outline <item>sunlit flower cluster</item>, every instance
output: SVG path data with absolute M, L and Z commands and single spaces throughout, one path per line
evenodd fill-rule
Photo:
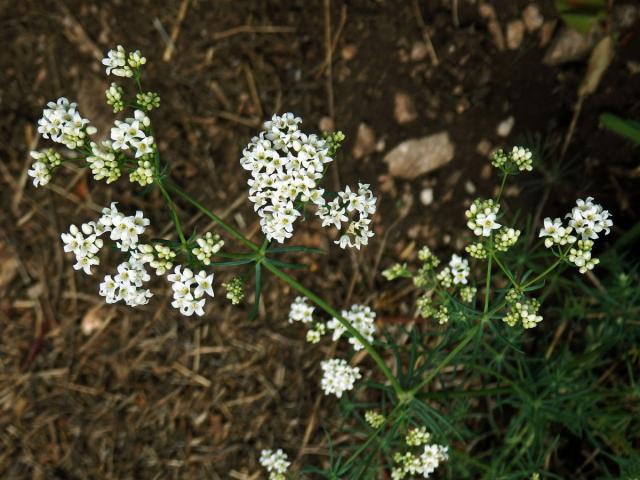
M 323 374 L 321 382 L 321 387 L 326 395 L 334 394 L 340 399 L 345 391 L 351 391 L 354 387 L 355 381 L 362 377 L 358 367 L 351 367 L 345 360 L 334 358 L 321 363 Z
M 112 146 L 114 150 L 128 150 L 130 147 L 134 149 L 136 158 L 152 153 L 155 147 L 153 137 L 147 134 L 148 127 L 150 126 L 150 120 L 143 110 L 134 110 L 134 118 L 128 118 L 123 121 L 115 120 L 115 126 L 111 128 L 111 138 L 113 142 Z
M 103 240 L 99 238 L 103 232 L 96 229 L 96 222 L 83 223 L 79 229 L 76 225 L 71 225 L 68 233 L 62 233 L 61 238 L 64 244 L 64 251 L 74 253 L 76 262 L 72 267 L 77 270 L 81 269 L 87 274 L 92 275 L 91 267 L 100 263 L 97 254 L 103 246 Z
M 490 160 L 492 165 L 508 173 L 514 173 L 518 171 L 531 171 L 533 168 L 533 156 L 532 151 L 524 147 L 514 146 L 511 151 L 506 152 L 501 149 L 496 150 L 491 156 Z
M 578 199 L 574 208 L 565 216 L 568 220 L 565 226 L 560 218 L 545 218 L 543 227 L 540 231 L 539 237 L 544 238 L 545 247 L 549 247 L 571 245 L 567 253 L 568 261 L 578 267 L 581 273 L 585 273 L 599 263 L 598 259 L 592 257 L 593 241 L 597 239 L 602 235 L 609 235 L 612 224 L 609 212 L 600 205 L 595 203 L 591 196 L 584 199 Z
M 143 212 L 137 211 L 135 215 L 131 216 L 126 216 L 117 209 L 117 202 L 112 202 L 111 206 L 102 210 L 102 215 L 98 221 L 98 224 L 102 231 L 109 232 L 109 236 L 112 241 L 115 241 L 118 248 L 125 252 L 136 247 L 138 243 L 139 235 L 143 234 L 150 221 L 143 216 Z
M 55 142 L 63 144 L 68 148 L 72 150 L 84 145 L 88 135 L 93 135 L 96 131 L 95 127 L 89 126 L 89 120 L 82 118 L 77 109 L 77 103 L 71 102 L 65 97 L 61 97 L 55 102 L 49 102 L 46 109 L 43 110 L 43 115 L 38 122 L 38 131 L 45 138 L 50 139 Z
M 182 315 L 189 316 L 195 314 L 199 316 L 203 316 L 205 303 L 206 303 L 205 294 L 210 297 L 214 297 L 213 286 L 213 274 L 207 275 L 206 271 L 202 270 L 196 276 L 191 269 L 177 265 L 173 273 L 167 276 L 168 281 L 171 283 L 173 294 L 172 306 L 180 311 Z
M 544 319 L 538 312 L 541 303 L 535 299 L 528 299 L 524 297 L 517 291 L 512 289 L 507 294 L 506 298 L 509 308 L 503 319 L 505 323 L 512 327 L 521 322 L 523 327 L 527 329 L 533 328 Z
M 284 480 L 290 464 L 287 455 L 280 449 L 274 451 L 269 449 L 261 450 L 260 463 L 269 473 L 269 480 Z
M 461 284 L 466 285 L 467 281 L 470 271 L 468 261 L 457 255 L 453 254 L 451 259 L 449 263 L 449 267 L 451 271 L 453 285 L 457 285 Z
M 117 274 L 113 277 L 110 275 L 105 276 L 104 280 L 100 285 L 99 294 L 104 297 L 107 303 L 114 303 L 120 301 L 124 301 L 126 305 L 134 307 L 146 304 L 152 295 L 149 289 L 142 288 L 145 282 L 147 282 L 150 278 L 144 266 L 141 256 L 143 255 L 138 252 L 132 252 L 128 261 L 122 263 L 117 266 Z
M 476 199 L 465 213 L 467 220 L 468 218 L 467 225 L 477 236 L 490 237 L 494 230 L 500 229 L 501 225 L 496 221 L 499 209 L 499 205 L 494 200 L 490 199 L 486 200 Z
M 359 249 L 361 245 L 367 245 L 369 238 L 373 236 L 370 226 L 371 221 L 370 216 L 376 212 L 376 200 L 368 184 L 359 183 L 357 191 L 352 191 L 348 185 L 343 192 L 339 192 L 335 199 L 318 208 L 317 214 L 322 220 L 322 226 L 334 225 L 339 231 L 343 223 L 348 222 L 346 229 L 336 242 L 341 248 L 352 247 Z
M 53 169 L 54 169 L 62 163 L 62 157 L 52 149 L 48 149 L 43 151 L 31 151 L 30 155 L 36 161 L 32 164 L 32 168 L 28 172 L 29 176 L 33 177 L 33 183 L 35 187 L 48 184 L 50 182 Z
M 394 460 L 395 466 L 392 470 L 391 475 L 392 480 L 401 480 L 407 478 L 415 478 L 420 475 L 423 478 L 429 478 L 431 475 L 441 463 L 448 460 L 448 446 L 427 443 L 431 440 L 431 434 L 427 432 L 426 428 L 422 427 L 410 430 L 405 439 L 406 446 L 414 449 L 423 447 L 415 452 L 410 450 L 403 453 L 398 452 L 393 456 Z
M 124 48 L 119 44 L 116 49 L 111 50 L 107 53 L 107 57 L 102 60 L 102 64 L 106 66 L 106 71 L 107 75 L 113 74 L 113 75 L 121 77 L 134 77 L 134 70 L 139 68 L 146 63 L 146 58 L 141 55 L 140 51 L 129 52 L 128 57 Z
M 240 162 L 243 168 L 251 172 L 249 196 L 259 216 L 262 230 L 268 239 L 281 243 L 293 235 L 293 223 L 301 215 L 295 204 L 299 201 L 323 205 L 325 201 L 323 196 L 324 191 L 317 186 L 323 176 L 325 164 L 332 161 L 325 141 L 313 134 L 307 135 L 299 130 L 300 119 L 289 112 L 281 116 L 274 115 L 272 119 L 264 123 L 263 130 L 258 136 L 254 137 L 244 151 Z
M 356 304 L 351 306 L 350 310 L 343 310 L 341 314 L 367 341 L 372 342 L 374 334 L 376 330 L 375 323 L 376 314 L 370 307 L 362 305 Z M 348 330 L 338 319 L 334 318 L 327 323 L 327 327 L 333 331 L 333 341 L 337 340 Z M 354 350 L 358 351 L 363 348 L 362 343 L 356 338 L 349 334 L 349 341 L 353 346 Z
M 192 252 L 198 260 L 204 263 L 205 265 L 210 263 L 213 256 L 221 250 L 224 245 L 224 242 L 218 234 L 214 234 L 208 231 L 203 237 L 197 239 L 196 242 L 198 246 L 193 248 Z

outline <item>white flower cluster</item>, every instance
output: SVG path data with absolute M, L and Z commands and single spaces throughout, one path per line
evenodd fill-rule
M 123 300 L 126 305 L 133 307 L 146 304 L 152 295 L 149 289 L 142 288 L 143 284 L 148 281 L 150 277 L 145 268 L 141 253 L 135 251 L 131 253 L 129 260 L 118 265 L 117 270 L 117 274 L 114 278 L 110 275 L 105 276 L 104 280 L 100 285 L 99 294 L 104 297 L 109 304 Z
M 322 226 L 334 225 L 340 231 L 343 222 L 349 222 L 345 231 L 336 242 L 341 248 L 352 247 L 359 249 L 361 245 L 367 245 L 369 238 L 373 236 L 370 226 L 371 221 L 370 216 L 376 212 L 376 200 L 368 184 L 359 183 L 357 192 L 352 191 L 348 185 L 344 191 L 338 193 L 336 198 L 325 205 L 320 206 L 317 211 L 317 215 L 322 219 Z
M 73 102 L 69 102 L 68 98 L 62 97 L 55 102 L 49 102 L 46 109 L 43 110 L 43 115 L 38 122 L 38 132 L 42 134 L 44 138 L 49 138 L 54 142 L 63 144 L 68 148 L 72 150 L 83 145 L 88 135 L 93 135 L 96 131 L 95 127 L 89 126 L 89 120 L 82 118 L 77 109 L 77 104 Z
M 578 199 L 575 206 L 566 216 L 569 225 L 564 226 L 560 218 L 544 218 L 544 227 L 540 230 L 539 237 L 545 237 L 545 247 L 550 248 L 556 245 L 562 246 L 575 244 L 568 252 L 568 260 L 579 268 L 580 273 L 585 273 L 599 263 L 598 259 L 592 257 L 593 240 L 599 239 L 600 234 L 609 235 L 612 224 L 609 212 L 600 205 L 595 203 L 591 196 L 584 199 Z
M 115 120 L 115 127 L 111 127 L 111 138 L 113 142 L 112 146 L 114 150 L 126 150 L 132 147 L 135 151 L 136 158 L 153 153 L 155 146 L 153 136 L 147 135 L 147 130 L 150 125 L 150 120 L 143 110 L 134 110 L 134 118 L 128 118 L 123 121 Z
M 193 247 L 192 252 L 196 257 L 196 258 L 205 264 L 209 264 L 213 256 L 223 248 L 224 242 L 218 234 L 212 234 L 211 232 L 207 232 L 203 237 L 196 240 L 198 247 Z
M 465 285 L 467 284 L 467 279 L 469 275 L 470 271 L 468 260 L 461 257 L 455 254 L 453 254 L 451 259 L 449 263 L 449 267 L 451 270 L 454 285 L 462 284 Z
M 474 233 L 475 235 L 487 237 L 491 236 L 493 230 L 499 229 L 501 225 L 496 222 L 499 206 L 496 202 L 490 199 L 486 200 L 476 199 L 465 213 L 468 220 L 467 225 Z
M 208 275 L 204 270 L 195 275 L 191 269 L 177 265 L 174 270 L 174 273 L 167 276 L 168 281 L 172 284 L 173 296 L 172 306 L 180 311 L 184 316 L 190 316 L 194 313 L 199 316 L 204 316 L 205 299 L 203 295 L 207 294 L 210 298 L 214 296 L 213 287 L 213 274 Z
M 349 310 L 342 310 L 341 315 L 369 342 L 373 342 L 373 335 L 376 331 L 375 322 L 376 314 L 370 307 L 358 304 L 354 304 Z M 338 340 L 347 330 L 343 324 L 338 319 L 334 318 L 327 323 L 327 327 L 333 330 L 333 341 Z M 361 350 L 363 346 L 359 340 L 349 334 L 349 342 L 352 344 L 355 351 Z
M 98 237 L 103 233 L 97 226 L 96 222 L 83 223 L 79 229 L 76 225 L 71 225 L 68 233 L 62 233 L 61 238 L 64 244 L 64 252 L 72 252 L 75 256 L 76 262 L 72 267 L 77 270 L 82 269 L 86 274 L 91 275 L 91 267 L 100 263 L 99 259 L 96 255 L 103 246 L 103 240 Z
M 412 429 L 406 437 L 406 444 L 410 447 L 417 447 L 424 446 L 419 454 L 415 454 L 410 451 L 403 453 L 398 452 L 394 456 L 394 461 L 396 465 L 392 470 L 391 475 L 392 480 L 401 480 L 407 477 L 414 478 L 418 475 L 428 479 L 440 464 L 448 459 L 448 447 L 436 444 L 427 444 L 430 440 L 431 436 L 424 427 L 417 429 Z
M 298 322 L 307 323 L 311 323 L 313 320 L 313 313 L 315 309 L 311 304 L 310 306 L 306 297 L 299 296 L 292 302 L 289 314 L 289 323 Z
M 33 184 L 36 188 L 40 185 L 46 185 L 50 182 L 52 170 L 62 163 L 62 157 L 52 149 L 48 149 L 43 151 L 31 151 L 30 154 L 35 161 L 28 173 L 29 176 L 33 177 Z
M 339 399 L 345 391 L 351 391 L 354 387 L 355 381 L 362 377 L 358 367 L 351 367 L 345 360 L 335 358 L 321 362 L 321 367 L 323 371 L 323 376 L 321 382 L 321 387 L 326 395 L 335 394 Z
M 495 236 L 495 246 L 496 250 L 501 251 L 506 251 L 516 243 L 521 233 L 520 230 L 508 227 L 503 227 L 498 230 Z
M 117 247 L 125 252 L 136 248 L 138 243 L 139 235 L 143 234 L 150 221 L 142 215 L 144 213 L 138 210 L 134 216 L 126 216 L 117 209 L 117 202 L 112 202 L 111 206 L 102 210 L 102 215 L 98 221 L 98 224 L 102 231 L 110 233 L 110 239 L 116 242 Z
M 293 223 L 300 214 L 295 205 L 296 201 L 311 202 L 317 205 L 324 205 L 323 190 L 316 185 L 324 174 L 324 165 L 333 160 L 328 154 L 328 144 L 322 139 L 313 134 L 308 135 L 300 131 L 298 125 L 302 120 L 289 112 L 281 116 L 273 115 L 272 120 L 264 123 L 263 130 L 258 136 L 253 138 L 244 151 L 240 162 L 243 168 L 251 172 L 249 198 L 254 204 L 254 208 L 258 213 L 262 230 L 269 240 L 275 240 L 280 243 L 293 235 Z
M 531 171 L 533 168 L 533 155 L 530 149 L 523 147 L 514 146 L 510 152 L 505 152 L 501 149 L 496 150 L 491 156 L 490 160 L 493 166 L 509 173 L 513 173 L 517 171 Z
M 129 52 L 127 59 L 127 54 L 124 48 L 119 44 L 116 49 L 111 50 L 107 53 L 107 57 L 102 60 L 102 64 L 106 66 L 106 71 L 107 75 L 113 74 L 113 75 L 121 77 L 134 77 L 134 70 L 140 67 L 146 63 L 146 58 L 141 55 L 140 51 Z
M 290 465 L 287 455 L 280 449 L 274 451 L 269 449 L 261 450 L 260 463 L 269 473 L 269 480 L 284 480 L 288 469 Z
M 91 151 L 91 155 L 87 156 L 86 160 L 90 168 L 95 179 L 98 180 L 106 179 L 106 183 L 109 184 L 117 180 L 121 174 L 121 170 L 112 147 L 112 142 L 105 140 L 100 145 L 92 141 L 90 145 Z
M 118 113 L 124 109 L 124 92 L 123 88 L 116 83 L 112 83 L 109 88 L 109 89 L 105 91 L 105 95 L 107 100 L 107 104 L 113 107 L 113 112 Z

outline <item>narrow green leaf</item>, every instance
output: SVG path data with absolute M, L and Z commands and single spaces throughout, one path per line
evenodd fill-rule
M 262 280 L 262 271 L 261 267 L 262 267 L 260 263 L 256 263 L 255 270 L 256 277 L 255 282 L 256 282 L 255 299 L 254 305 L 250 313 L 249 318 L 250 321 L 254 319 L 258 315 L 259 303 L 261 294 Z
M 606 129 L 631 140 L 640 146 L 640 123 L 631 120 L 625 119 L 609 113 L 605 113 L 600 116 L 600 121 Z
M 211 262 L 210 261 L 209 266 L 214 266 L 223 267 L 236 266 L 251 263 L 255 260 L 252 258 L 247 258 L 249 259 L 238 260 L 219 262 Z

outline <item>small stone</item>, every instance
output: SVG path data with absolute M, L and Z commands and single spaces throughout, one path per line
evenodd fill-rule
M 519 48 L 524 38 L 525 26 L 524 22 L 520 20 L 516 20 L 508 23 L 506 30 L 506 42 L 508 49 L 515 50 Z
M 497 135 L 501 137 L 507 137 L 511 132 L 515 124 L 515 117 L 511 116 L 500 122 L 496 130 Z
M 403 92 L 397 92 L 394 97 L 394 116 L 398 124 L 404 124 L 412 122 L 417 118 L 417 114 L 413 100 L 409 95 Z
M 558 21 L 555 20 L 545 21 L 540 31 L 540 39 L 539 46 L 542 48 L 546 47 L 550 43 Z
M 426 188 L 421 191 L 420 196 L 420 200 L 423 205 L 427 206 L 434 202 L 433 201 L 434 197 L 434 193 L 432 188 Z
M 527 6 L 523 11 L 522 16 L 524 22 L 527 30 L 530 33 L 535 31 L 541 27 L 544 22 L 544 18 L 541 14 L 538 6 L 532 3 Z
M 494 7 L 491 5 L 487 3 L 481 3 L 478 8 L 478 11 L 481 17 L 487 20 L 493 20 L 497 18 L 497 15 Z
M 325 116 L 320 119 L 319 124 L 319 130 L 324 133 L 329 133 L 334 131 L 335 127 L 333 120 L 329 117 Z
M 411 180 L 416 178 L 421 175 L 436 170 L 449 162 L 454 158 L 455 147 L 451 141 L 446 131 L 418 139 L 412 139 L 405 141 L 398 145 L 385 156 L 384 161 L 389 165 L 389 171 L 392 176 Z
M 563 28 L 556 36 L 544 56 L 543 63 L 550 66 L 555 66 L 569 62 L 580 60 L 586 57 L 590 52 L 595 42 L 594 35 L 584 35 L 575 30 L 567 28 Z
M 357 130 L 355 144 L 352 151 L 352 154 L 355 159 L 360 159 L 376 151 L 376 140 L 374 131 L 369 126 L 364 123 L 360 123 Z
M 358 50 L 357 46 L 353 44 L 348 44 L 343 47 L 341 51 L 341 57 L 346 61 L 352 60 L 357 54 Z
M 428 57 L 428 50 L 426 44 L 423 42 L 415 42 L 412 47 L 410 54 L 410 60 L 416 62 L 421 61 Z
M 476 187 L 471 180 L 467 180 L 464 185 L 465 192 L 470 195 L 471 195 L 475 194 L 476 190 Z
M 485 157 L 488 157 L 491 152 L 492 147 L 492 143 L 487 139 L 483 139 L 477 144 L 476 148 L 476 152 Z
M 505 40 L 500 23 L 496 20 L 492 20 L 487 23 L 487 28 L 493 39 L 494 43 L 498 49 L 498 50 L 503 51 L 505 50 Z

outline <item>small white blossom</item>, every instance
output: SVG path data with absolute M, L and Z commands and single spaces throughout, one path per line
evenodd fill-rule
M 292 302 L 290 310 L 288 319 L 289 323 L 298 322 L 307 323 L 311 323 L 313 320 L 313 314 L 315 307 L 309 304 L 307 298 L 299 296 Z
M 291 463 L 289 462 L 286 454 L 280 449 L 274 451 L 269 449 L 261 450 L 260 463 L 269 473 L 269 480 L 284 480 L 286 474 Z
M 341 314 L 367 341 L 372 342 L 374 334 L 376 330 L 375 323 L 376 314 L 370 307 L 362 305 L 355 304 L 348 310 L 343 310 Z M 347 330 L 343 324 L 338 319 L 334 318 L 327 322 L 327 327 L 333 331 L 333 341 L 338 340 Z M 363 348 L 361 342 L 353 336 L 349 335 L 349 341 L 353 346 L 354 350 L 358 351 Z
M 339 399 L 345 391 L 351 391 L 354 387 L 355 381 L 362 377 L 358 368 L 349 366 L 345 360 L 341 359 L 330 359 L 321 363 L 321 367 L 323 371 L 323 376 L 321 382 L 321 387 L 326 395 L 335 394 Z
M 207 275 L 205 271 L 200 271 L 197 275 L 189 268 L 178 265 L 174 268 L 174 273 L 167 275 L 167 279 L 171 285 L 173 293 L 173 300 L 171 305 L 180 311 L 182 315 L 189 316 L 195 314 L 203 317 L 206 300 L 202 297 L 206 294 L 212 297 L 214 296 L 212 284 L 213 284 L 213 274 Z
M 38 122 L 38 132 L 42 134 L 44 138 L 50 139 L 55 142 L 63 144 L 68 148 L 73 150 L 83 145 L 88 135 L 95 133 L 96 129 L 89 126 L 89 120 L 82 118 L 77 110 L 77 104 L 70 101 L 64 97 L 60 97 L 56 102 L 49 102 L 41 117 Z
M 499 206 L 492 200 L 484 200 L 476 199 L 465 213 L 468 220 L 467 225 L 477 236 L 490 237 L 494 230 L 499 229 L 502 225 L 496 222 Z
M 107 53 L 107 57 L 102 60 L 102 64 L 106 66 L 106 71 L 107 75 L 113 74 L 113 75 L 121 77 L 133 77 L 133 70 L 127 63 L 125 49 L 119 44 L 115 50 L 111 50 Z
M 223 248 L 224 242 L 219 235 L 208 232 L 203 237 L 196 240 L 198 247 L 193 248 L 192 252 L 199 260 L 205 264 L 210 263 L 213 256 Z
M 451 259 L 449 263 L 449 267 L 451 272 L 453 284 L 456 285 L 461 284 L 466 285 L 467 281 L 470 271 L 469 265 L 467 260 L 455 254 L 453 254 Z

